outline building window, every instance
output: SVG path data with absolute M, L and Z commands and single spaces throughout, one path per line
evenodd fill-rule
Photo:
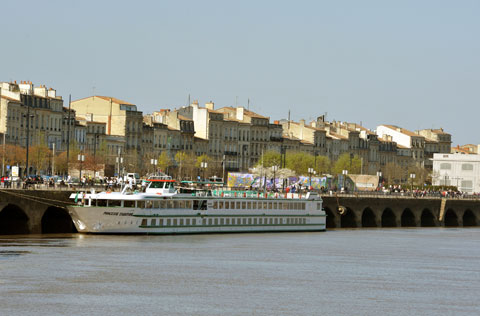
M 472 171 L 473 169 L 473 164 L 469 164 L 466 163 L 462 164 L 462 170 L 465 171 Z
M 451 164 L 449 163 L 441 163 L 440 165 L 440 169 L 443 170 L 450 170 L 451 168 Z

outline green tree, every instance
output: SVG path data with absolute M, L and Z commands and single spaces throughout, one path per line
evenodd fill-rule
M 208 155 L 204 154 L 201 155 L 196 158 L 195 167 L 200 168 L 202 162 L 206 162 L 207 164 L 211 162 L 213 160 Z
M 158 163 L 157 165 L 161 172 L 167 173 L 167 169 L 172 166 L 172 161 L 167 152 L 166 151 L 162 151 L 158 158 Z
M 268 167 L 275 166 L 275 165 L 280 167 L 281 161 L 281 154 L 275 151 L 267 151 L 261 156 L 256 165 L 257 166 L 261 166 Z
M 184 171 L 185 165 L 188 159 L 188 155 L 187 153 L 183 151 L 178 151 L 175 156 L 175 160 L 179 169 L 178 173 L 180 181 L 183 177 L 183 173 L 182 172 Z
M 333 172 L 336 174 L 341 174 L 343 170 L 348 170 L 349 175 L 350 174 L 360 174 L 361 170 L 361 160 L 358 156 L 348 153 L 343 153 L 338 159 L 335 163 L 333 167 Z
M 308 175 L 308 168 L 314 168 L 314 156 L 304 152 L 287 152 L 286 157 L 286 168 L 287 168 L 293 171 L 298 175 Z
M 314 167 L 317 173 L 317 175 L 329 174 L 331 171 L 331 163 L 330 159 L 326 156 L 317 156 L 316 159 L 316 163 L 315 167 Z

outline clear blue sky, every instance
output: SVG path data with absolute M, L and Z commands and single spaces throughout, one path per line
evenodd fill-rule
M 11 1 L 2 3 L 0 21 L 2 32 L 0 81 L 28 80 L 54 88 L 68 101 L 68 93 L 75 99 L 92 95 L 94 86 L 96 95 L 114 96 L 135 103 L 145 114 L 164 107 L 179 107 L 187 103 L 188 95 L 202 103 L 213 100 L 218 107 L 238 104 L 246 106 L 247 98 L 251 99 L 251 109 L 274 119 L 287 118 L 288 109 L 292 109 L 292 119 L 310 119 L 327 112 L 327 119 L 361 123 L 370 129 L 384 123 L 399 125 L 410 130 L 442 127 L 453 135 L 453 144 L 479 143 L 478 122 L 480 115 L 480 0 L 443 1 L 439 0 L 403 1 L 206 1 L 46 1 Z

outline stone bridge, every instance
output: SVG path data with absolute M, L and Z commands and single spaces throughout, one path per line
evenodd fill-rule
M 346 196 L 339 195 L 338 198 L 334 196 L 323 196 L 323 206 L 327 214 L 327 228 L 381 227 L 434 227 L 438 226 L 451 227 L 458 227 L 477 226 L 480 215 L 480 200 L 476 199 L 464 199 L 460 198 L 444 199 L 443 211 L 442 209 L 442 198 L 423 198 L 392 196 L 393 197 L 379 195 L 366 197 L 350 195 Z M 343 206 L 346 209 L 341 216 L 337 211 L 339 206 Z
M 0 191 L 0 235 L 17 234 L 62 233 L 67 233 L 76 232 L 71 218 L 64 206 L 70 202 L 68 198 L 72 191 L 36 190 L 23 190 L 5 189 Z
M 422 198 L 387 196 L 369 196 L 339 195 L 338 197 L 326 195 L 322 197 L 324 201 L 323 206 L 327 214 L 327 228 L 396 227 L 455 227 L 478 226 L 480 217 L 480 200 L 456 199 L 444 199 L 443 206 L 441 198 Z M 68 198 L 73 191 L 33 190 L 21 190 L 5 189 L 0 191 L 0 235 L 12 234 L 65 233 L 77 232 L 65 207 L 70 202 Z M 346 210 L 341 216 L 337 210 L 339 206 L 343 206 Z

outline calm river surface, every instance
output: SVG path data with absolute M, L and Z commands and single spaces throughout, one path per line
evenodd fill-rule
M 0 315 L 480 315 L 480 229 L 467 229 L 406 229 L 334 230 L 323 233 L 232 234 L 176 236 L 134 236 L 56 235 L 0 236 Z

